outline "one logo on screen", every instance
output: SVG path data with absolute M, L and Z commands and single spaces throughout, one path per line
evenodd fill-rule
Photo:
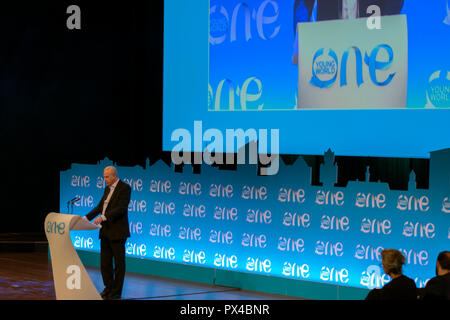
M 212 111 L 227 110 L 262 110 L 264 105 L 263 96 L 263 82 L 256 77 L 252 76 L 244 80 L 242 87 L 237 83 L 236 90 L 234 81 L 226 78 L 221 80 L 218 84 L 215 93 L 211 84 L 208 84 L 208 110 Z
M 151 223 L 149 232 L 150 236 L 157 237 L 164 237 L 168 238 L 171 237 L 172 233 L 171 232 L 171 225 L 166 225 Z
M 343 53 L 339 72 L 339 59 L 335 51 L 329 49 L 325 55 L 325 48 L 319 49 L 314 55 L 312 64 L 312 77 L 310 81 L 311 84 L 322 89 L 330 87 L 336 82 L 339 73 L 340 83 L 340 87 L 347 86 L 347 64 L 350 52 L 353 51 L 356 59 L 356 80 L 358 88 L 364 83 L 363 72 L 363 60 L 361 51 L 357 46 L 352 46 Z M 364 63 L 367 65 L 371 81 L 378 86 L 387 86 L 393 79 L 396 73 L 390 73 L 382 82 L 377 76 L 377 71 L 389 69 L 393 62 L 394 58 L 394 53 L 392 47 L 386 44 L 380 44 L 371 51 L 370 55 L 366 52 L 364 56 Z M 387 61 L 376 59 L 383 55 L 387 56 Z
M 126 254 L 134 256 L 145 257 L 147 254 L 147 249 L 146 245 L 142 243 L 142 244 L 130 242 L 127 242 L 126 245 Z
M 430 202 L 428 197 L 427 196 L 417 197 L 413 195 L 407 196 L 409 195 L 400 195 L 398 198 L 397 205 L 397 209 L 403 211 L 416 211 L 427 212 L 429 209 L 429 204 Z
M 361 227 L 360 231 L 366 234 L 379 234 L 388 235 L 390 234 L 392 230 L 391 228 L 391 224 L 390 220 L 386 219 L 382 221 L 382 220 L 367 218 L 363 218 L 361 223 Z
M 426 91 L 426 95 L 427 101 L 426 107 L 446 108 L 450 107 L 450 71 L 445 72 L 440 70 L 433 73 L 430 77 L 428 81 L 428 86 Z
M 302 227 L 307 228 L 310 226 L 311 222 L 310 223 L 311 218 L 309 214 L 307 213 L 302 214 L 287 212 L 285 212 L 283 218 L 283 225 L 285 226 Z
M 344 203 L 344 193 L 341 191 L 334 192 L 329 190 L 325 192 L 324 190 L 318 190 L 316 194 L 316 196 L 315 203 L 319 205 L 329 205 L 334 206 L 332 205 L 342 206 Z
M 219 253 L 215 253 L 214 257 L 214 261 L 213 264 L 218 267 L 236 269 L 238 265 L 238 260 L 236 255 L 233 255 L 229 256 L 225 254 Z
M 284 262 L 283 267 L 282 273 L 283 275 L 288 276 L 299 278 L 299 277 L 304 278 L 308 278 L 310 274 L 310 269 L 308 265 L 306 264 L 300 265 L 296 263 Z
M 442 212 L 449 213 L 450 213 L 450 201 L 449 197 L 445 197 L 442 203 Z
M 239 2 L 234 8 L 227 10 L 222 4 L 219 10 L 217 5 L 210 6 L 210 33 L 209 38 L 210 44 L 215 45 L 223 43 L 229 35 L 230 42 L 236 41 L 239 33 L 238 26 L 244 25 L 243 35 L 244 33 L 246 42 L 252 39 L 252 29 L 257 31 L 259 38 L 263 40 L 269 40 L 275 38 L 279 33 L 281 26 L 277 21 L 280 13 L 279 6 L 277 2 L 273 0 L 265 0 L 256 8 L 252 8 L 244 2 Z M 243 17 L 243 23 L 242 25 L 240 17 Z M 254 21 L 254 28 L 251 27 Z M 267 31 L 268 29 L 273 32 Z
M 214 198 L 214 197 L 221 198 L 232 198 L 234 194 L 233 193 L 233 185 L 229 184 L 225 186 L 226 185 L 211 183 L 210 188 L 209 195 Z
M 331 86 L 335 82 L 337 77 L 338 63 L 338 59 L 336 53 L 331 48 L 325 56 L 324 51 L 326 51 L 322 48 L 317 51 L 314 56 L 313 61 L 312 73 L 313 75 L 310 83 L 315 86 L 321 88 L 327 88 Z
M 82 249 L 93 249 L 94 245 L 94 241 L 92 237 L 76 236 L 75 236 L 73 244 L 75 248 Z
M 385 204 L 386 196 L 382 193 L 381 193 L 377 195 L 369 193 L 367 194 L 360 192 L 359 192 L 356 197 L 355 204 L 356 207 L 362 208 L 366 207 L 367 208 L 375 208 L 382 209 L 386 207 L 386 202 Z
M 245 232 L 244 232 L 242 236 L 242 238 L 241 245 L 245 247 L 264 248 L 266 248 L 267 244 L 267 238 L 265 234 L 249 234 Z
M 131 199 L 129 204 L 128 207 L 128 212 L 143 213 L 147 212 L 147 202 L 144 200 Z
M 242 189 L 242 193 L 241 196 L 243 199 L 250 200 L 266 200 L 267 198 L 267 187 L 263 186 L 260 187 L 244 185 Z
M 91 208 L 94 206 L 94 199 L 92 195 L 88 195 L 88 196 L 76 194 L 76 197 L 80 199 L 77 202 L 73 203 L 76 207 L 80 207 Z
M 203 204 L 199 205 L 198 205 L 186 203 L 185 202 L 182 215 L 186 217 L 201 218 L 201 219 L 205 218 L 206 214 L 206 209 L 204 205 Z
M 315 253 L 318 255 L 323 255 L 336 256 L 341 257 L 344 253 L 343 246 L 344 245 L 340 242 L 333 243 L 329 241 L 323 241 L 319 240 L 316 242 Z
M 178 235 L 179 239 L 183 240 L 187 240 L 200 241 L 202 237 L 201 236 L 201 229 L 199 228 L 193 228 L 184 226 L 180 226 L 179 230 L 180 230 Z
M 167 203 L 163 201 L 155 201 L 154 206 L 153 213 L 157 214 L 158 215 L 172 215 L 172 217 L 175 213 L 175 204 L 176 203 L 172 202 Z
M 89 176 L 73 175 L 72 176 L 70 184 L 73 187 L 89 188 L 90 186 L 90 178 Z
M 46 229 L 46 233 L 51 234 L 56 234 L 63 235 L 65 232 L 65 223 L 63 222 L 58 223 L 54 221 L 47 221 Z
M 211 243 L 224 244 L 231 245 L 233 242 L 233 233 L 230 231 L 226 231 L 210 229 L 210 235 L 209 240 Z
M 223 42 L 229 29 L 229 16 L 227 11 L 222 5 L 216 14 L 216 10 L 217 6 L 215 5 L 210 8 L 210 44 L 219 44 Z
M 429 255 L 427 251 L 425 250 L 421 250 L 417 252 L 413 249 L 399 249 L 399 251 L 403 254 L 406 259 L 406 263 L 409 264 L 424 266 L 428 265 L 429 260 L 428 262 Z
M 278 244 L 277 249 L 281 251 L 290 252 L 298 252 L 300 253 L 304 251 L 304 240 L 300 238 L 294 239 L 296 238 L 288 238 L 281 236 L 280 236 L 278 240 Z
M 346 284 L 349 280 L 349 274 L 348 270 L 344 268 L 340 269 L 340 270 L 334 267 L 330 267 L 324 266 L 321 269 L 320 275 L 320 279 L 324 281 L 330 282 L 341 283 Z
M 450 25 L 450 12 L 449 1 L 447 0 L 446 13 L 447 15 L 443 22 L 445 24 Z
M 151 178 L 149 191 L 153 193 L 167 193 L 167 194 L 171 193 L 172 189 L 172 184 L 170 180 L 164 180 L 152 179 Z
M 181 181 L 179 185 L 178 193 L 182 195 L 191 195 L 200 196 L 202 193 L 202 184 L 199 182 L 187 182 Z
M 383 287 L 383 286 L 391 280 L 389 276 L 383 272 L 382 272 L 380 267 L 376 265 L 369 265 L 366 270 L 363 271 L 361 277 L 360 284 L 370 289 L 379 288 Z
M 302 203 L 306 200 L 305 195 L 305 191 L 302 189 L 280 188 L 279 190 L 278 197 L 278 201 L 283 202 Z
M 430 223 L 424 223 L 416 222 L 416 223 L 409 221 L 405 221 L 404 225 L 403 226 L 403 230 L 402 235 L 406 237 L 414 237 L 427 238 L 429 239 L 434 238 L 435 234 L 435 228 L 434 224 Z
M 350 228 L 350 219 L 346 216 L 341 217 L 333 216 L 323 215 L 321 219 L 321 223 L 320 228 L 326 230 L 335 230 L 348 231 Z
M 129 224 L 129 230 L 130 234 L 142 234 L 143 232 L 143 225 L 141 221 L 136 222 L 130 221 Z
M 231 221 L 237 221 L 238 217 L 238 213 L 237 208 L 230 208 L 218 206 L 216 206 L 214 210 L 214 219 L 218 220 Z
M 132 189 L 132 191 L 139 191 L 139 192 L 143 191 L 143 180 L 139 178 L 134 178 L 130 177 L 132 178 L 123 178 L 122 180 L 129 185 Z
M 187 263 L 204 264 L 206 263 L 206 255 L 204 251 L 197 251 L 193 250 L 185 249 L 183 253 L 183 257 L 182 260 Z
M 261 224 L 271 224 L 272 222 L 272 214 L 270 210 L 250 209 L 249 210 L 248 208 L 246 221 L 250 223 Z
M 251 257 L 247 257 L 246 269 L 249 271 L 259 272 L 266 273 L 270 273 L 272 269 L 271 262 L 269 259 L 263 259 Z
M 168 248 L 163 246 L 155 245 L 153 252 L 153 257 L 157 259 L 170 260 L 174 260 L 175 258 L 175 249 L 172 247 L 168 247 Z
M 369 245 L 356 244 L 355 254 L 354 257 L 360 260 L 374 260 L 381 261 L 381 252 L 384 248 L 380 246 L 376 247 Z

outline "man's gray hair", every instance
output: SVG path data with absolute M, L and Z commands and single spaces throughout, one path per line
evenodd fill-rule
M 110 171 L 112 175 L 117 177 L 117 169 L 113 166 L 109 166 L 105 167 L 104 171 Z

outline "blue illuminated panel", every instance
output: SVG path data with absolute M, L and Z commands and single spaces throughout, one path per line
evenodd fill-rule
M 277 176 L 256 176 L 256 166 L 239 166 L 238 171 L 226 171 L 204 165 L 200 174 L 192 174 L 191 167 L 186 165 L 183 173 L 176 173 L 161 161 L 145 169 L 138 167 L 118 167 L 119 177 L 133 188 L 129 207 L 130 237 L 126 244 L 126 256 L 170 263 L 186 264 L 216 269 L 361 288 L 379 287 L 391 280 L 380 267 L 382 248 L 398 248 L 406 257 L 405 274 L 415 280 L 419 288 L 435 274 L 435 262 L 439 252 L 448 249 L 450 238 L 449 149 L 433 153 L 430 168 L 430 190 L 415 189 L 415 176 L 411 173 L 408 191 L 390 190 L 386 183 L 361 182 L 349 182 L 345 188 L 335 187 L 337 168 L 333 163 L 334 155 L 328 151 L 320 175 L 323 186 L 310 186 L 311 170 L 300 157 L 292 166 L 281 165 Z M 61 173 L 61 212 L 67 212 L 64 204 L 75 196 L 82 197 L 74 209 L 75 214 L 85 215 L 98 203 L 104 191 L 103 168 L 113 163 L 104 161 L 97 165 L 73 165 L 72 169 Z M 71 232 L 76 249 L 99 252 L 98 231 Z M 367 172 L 366 181 L 370 179 Z

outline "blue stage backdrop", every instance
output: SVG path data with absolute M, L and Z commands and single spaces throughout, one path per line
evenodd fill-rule
M 300 157 L 293 165 L 280 164 L 279 174 L 272 176 L 258 176 L 256 165 L 240 165 L 237 171 L 226 171 L 203 164 L 200 174 L 193 174 L 191 166 L 185 164 L 183 173 L 177 173 L 161 161 L 147 167 L 118 167 L 119 177 L 133 188 L 129 209 L 129 226 L 131 235 L 126 244 L 126 256 L 218 269 L 363 288 L 381 287 L 390 280 L 380 267 L 381 259 L 380 253 L 383 248 L 397 248 L 404 254 L 407 262 L 403 272 L 414 279 L 418 287 L 424 287 L 426 281 L 435 275 L 435 263 L 438 253 L 450 248 L 450 149 L 431 152 L 429 190 L 415 189 L 415 174 L 411 171 L 408 191 L 390 190 L 386 183 L 370 182 L 370 168 L 368 168 L 365 181 L 349 182 L 346 187 L 334 187 L 338 175 L 332 151 L 327 152 L 320 173 L 321 186 L 311 186 L 311 170 Z M 60 173 L 60 212 L 67 212 L 66 202 L 76 196 L 82 198 L 73 208 L 74 214 L 85 215 L 98 203 L 104 191 L 103 167 L 114 164 L 107 159 L 95 165 L 73 164 L 72 168 Z M 80 250 L 99 252 L 98 231 L 78 231 L 71 234 L 74 246 Z

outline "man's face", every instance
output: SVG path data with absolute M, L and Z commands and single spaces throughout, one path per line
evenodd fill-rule
M 104 170 L 104 177 L 105 183 L 109 186 L 110 186 L 115 182 L 117 178 L 111 171 L 112 170 Z

